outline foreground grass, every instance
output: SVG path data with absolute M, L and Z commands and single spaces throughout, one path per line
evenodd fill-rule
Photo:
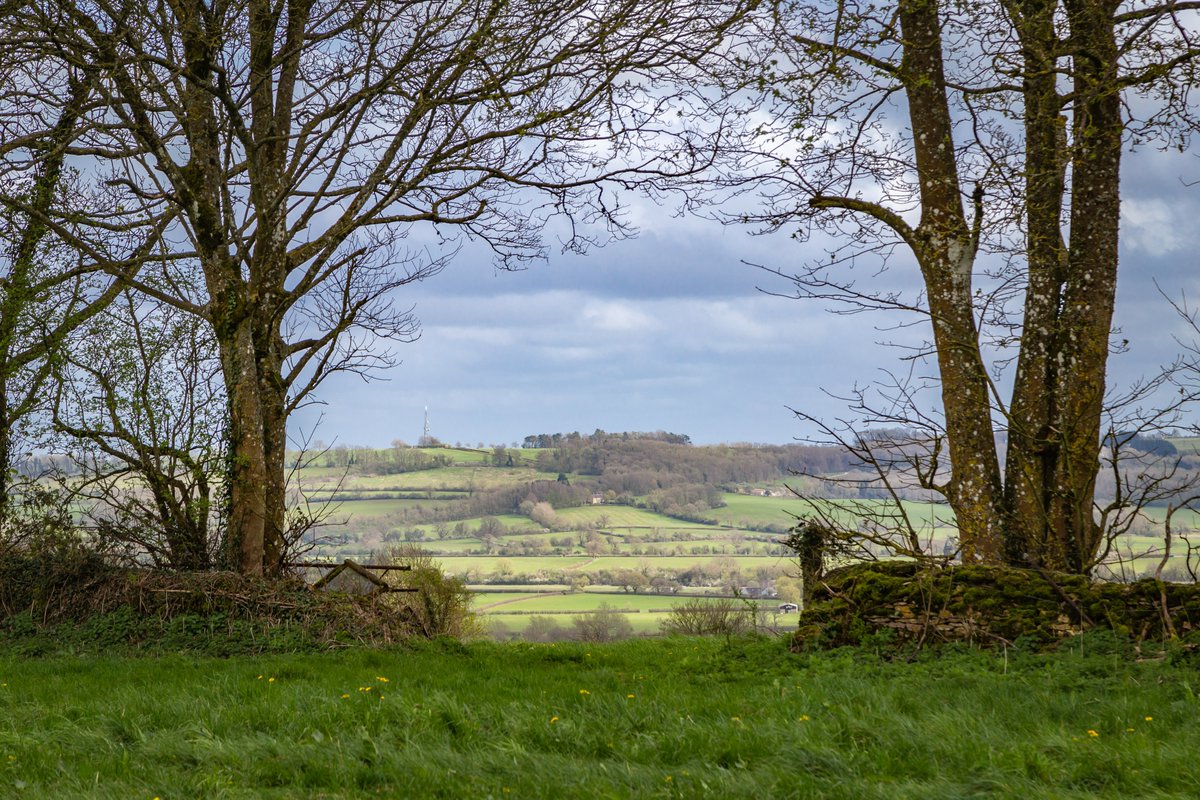
M 408 650 L 234 659 L 148 658 L 0 659 L 0 796 L 73 798 L 512 797 L 879 797 L 1193 797 L 1200 778 L 1195 665 L 1136 662 L 1123 655 L 1065 653 L 1049 656 L 951 651 L 924 655 L 915 663 L 885 662 L 864 651 L 788 655 L 779 642 L 666 639 L 606 645 L 435 645 Z

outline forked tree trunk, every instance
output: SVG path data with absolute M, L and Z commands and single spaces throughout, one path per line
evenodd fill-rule
M 1100 427 L 1118 265 L 1119 177 L 1122 126 L 1112 3 L 1103 0 L 1074 0 L 1066 4 L 1071 33 L 1074 101 L 1069 151 L 1054 61 L 1060 44 L 1052 23 L 1056 2 L 1030 0 L 1024 4 L 1020 34 L 1025 62 L 1026 176 L 1029 274 L 1019 362 L 1010 409 L 1006 493 L 1011 522 L 1006 550 L 1010 562 L 1078 572 L 1089 570 L 1103 538 L 1094 516 L 1094 490 L 1099 465 Z M 1069 245 L 1063 242 L 1062 222 L 1066 164 L 1071 164 L 1072 197 Z
M 1049 564 L 1063 560 L 1047 550 L 1050 546 L 1048 501 L 1052 495 L 1058 448 L 1052 428 L 1057 406 L 1058 364 L 1055 355 L 1059 351 L 1061 294 L 1066 275 L 1066 252 L 1061 229 L 1066 162 L 1066 135 L 1057 84 L 1056 62 L 1058 42 L 1053 20 L 1058 0 L 1029 0 L 1022 5 L 1018 24 L 1025 70 L 1023 78 L 1028 281 L 1026 289 L 1022 335 L 1009 414 L 1005 479 L 1006 501 L 1010 518 L 1005 557 L 1013 564 Z

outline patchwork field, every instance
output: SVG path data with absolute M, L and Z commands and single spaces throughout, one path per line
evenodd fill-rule
M 666 598 L 691 590 L 768 592 L 772 603 L 779 603 L 777 588 L 790 585 L 785 599 L 794 599 L 789 579 L 798 572 L 789 552 L 780 543 L 781 533 L 813 510 L 809 502 L 786 492 L 788 483 L 812 491 L 816 484 L 810 479 L 768 481 L 719 494 L 720 508 L 697 507 L 673 516 L 659 511 L 643 497 L 624 497 L 621 502 L 596 502 L 601 495 L 586 488 L 595 476 L 535 470 L 536 453 L 510 449 L 515 466 L 493 466 L 493 452 L 467 449 L 426 448 L 419 455 L 451 462 L 443 467 L 380 475 L 361 465 L 311 467 L 298 471 L 298 482 L 316 502 L 331 501 L 332 510 L 313 558 L 367 561 L 385 557 L 389 549 L 414 545 L 433 555 L 447 573 L 490 587 L 516 589 L 542 584 L 569 584 L 574 592 L 476 603 L 486 616 L 506 619 L 510 627 L 537 613 L 566 614 L 590 610 L 605 590 L 620 591 L 619 576 L 637 572 L 645 579 L 633 587 L 647 599 L 627 600 L 623 611 L 638 632 L 658 631 L 657 608 L 670 607 Z M 1113 550 L 1100 572 L 1127 579 L 1153 573 L 1160 563 L 1164 508 L 1149 508 Z M 957 533 L 947 507 L 906 501 L 893 525 L 913 527 L 928 550 L 938 554 Z M 535 518 L 530 500 L 518 514 L 512 499 L 536 481 L 574 493 L 574 501 Z M 1200 527 L 1200 514 L 1185 510 L 1174 517 L 1175 547 L 1165 569 L 1168 577 L 1186 578 L 1187 538 Z M 847 525 L 857 524 L 856 512 L 876 513 L 885 506 L 878 500 L 845 501 L 834 516 Z M 488 507 L 489 497 L 506 491 L 507 505 Z

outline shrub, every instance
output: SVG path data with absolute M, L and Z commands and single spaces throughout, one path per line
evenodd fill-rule
M 664 633 L 690 635 L 736 635 L 748 633 L 755 629 L 756 611 L 750 604 L 731 598 L 697 598 L 674 606 L 666 620 L 660 624 Z
M 389 557 L 390 563 L 409 567 L 409 571 L 401 573 L 403 586 L 412 591 L 395 594 L 400 612 L 416 634 L 429 638 L 443 637 L 468 638 L 480 634 L 479 622 L 470 610 L 471 594 L 461 578 L 446 575 L 427 552 L 411 545 L 390 550 Z
M 553 617 L 540 615 L 530 617 L 522 636 L 525 641 L 531 642 L 546 643 L 562 641 L 570 638 L 571 632 L 559 624 Z
M 606 604 L 603 604 L 593 612 L 574 617 L 572 621 L 576 636 L 579 640 L 587 642 L 607 642 L 627 638 L 633 635 L 632 625 L 625 615 L 613 609 Z

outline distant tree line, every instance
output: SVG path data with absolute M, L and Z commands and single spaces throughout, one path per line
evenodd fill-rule
M 697 484 L 722 485 L 773 480 L 799 473 L 825 474 L 842 472 L 861 467 L 861 462 L 841 448 L 815 445 L 729 445 L 695 446 L 669 442 L 660 439 L 604 437 L 572 440 L 557 447 L 539 452 L 537 460 L 538 468 L 544 471 L 599 476 L 601 488 L 638 496 L 680 484 Z
M 661 430 L 650 432 L 631 432 L 609 433 L 597 428 L 592 434 L 582 434 L 577 431 L 568 433 L 537 434 L 524 437 L 522 447 L 529 449 L 544 449 L 575 445 L 581 443 L 603 443 L 611 441 L 631 441 L 646 440 L 685 445 L 692 444 L 689 435 L 666 432 Z

